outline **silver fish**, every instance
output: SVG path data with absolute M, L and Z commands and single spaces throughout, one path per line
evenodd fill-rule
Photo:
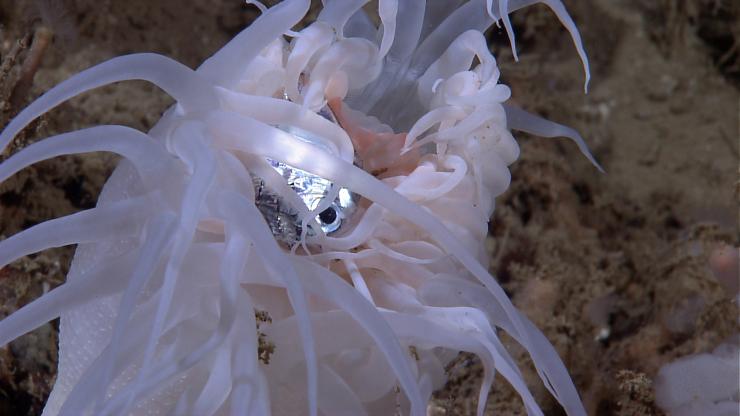
M 287 200 L 269 188 L 261 178 L 253 176 L 253 183 L 255 190 L 255 204 L 267 222 L 273 234 L 277 240 L 291 246 L 299 242 L 303 231 L 299 211 L 296 207 L 291 206 Z M 278 161 L 267 158 L 268 163 L 281 175 L 289 186 L 310 210 L 314 211 L 335 186 L 331 181 L 306 171 Z M 342 186 L 332 204 L 316 216 L 316 220 L 324 234 L 331 235 L 339 232 L 348 221 L 357 208 L 358 196 Z M 305 141 L 304 133 L 297 129 L 289 128 L 282 129 Z M 308 222 L 306 232 L 308 236 L 316 235 L 315 223 Z
M 268 188 L 261 178 L 253 176 L 253 183 L 255 190 L 255 204 L 267 222 L 276 240 L 292 246 L 300 241 L 303 230 L 299 210 L 291 206 L 286 199 Z M 333 183 L 326 179 L 284 163 L 267 158 L 271 166 L 281 175 L 309 209 L 313 211 L 329 193 L 333 187 Z M 316 220 L 324 234 L 331 235 L 339 232 L 348 221 L 357 208 L 358 195 L 353 193 L 346 188 L 340 188 L 338 195 L 330 206 L 316 216 Z M 305 131 L 292 126 L 277 126 L 282 130 L 293 135 L 297 138 L 315 144 L 318 140 L 311 140 L 311 133 Z M 327 104 L 317 114 L 334 123 L 338 123 L 335 116 Z M 311 236 L 318 234 L 313 228 L 314 223 L 308 221 L 306 235 Z M 304 74 L 301 74 L 298 87 L 299 93 L 303 88 Z M 288 95 L 285 91 L 283 99 L 290 100 Z

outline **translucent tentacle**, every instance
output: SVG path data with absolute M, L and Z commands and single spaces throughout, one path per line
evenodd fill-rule
M 368 333 L 375 341 L 378 348 L 385 354 L 401 385 L 412 404 L 412 415 L 425 415 L 425 404 L 423 400 L 411 368 L 399 343 L 388 326 L 377 314 L 376 308 L 353 288 L 338 276 L 324 268 L 312 262 L 306 261 L 299 257 L 293 257 L 294 264 L 306 272 L 302 277 L 309 278 L 312 284 L 307 286 L 314 295 L 322 297 L 334 303 L 353 317 Z
M 393 42 L 385 58 L 381 74 L 358 96 L 354 97 L 351 101 L 351 106 L 356 109 L 367 113 L 378 103 L 389 90 L 403 81 L 405 75 L 415 48 L 418 44 L 424 18 L 426 0 L 404 0 L 397 3 L 396 22 L 404 22 L 395 28 Z
M 177 402 L 170 411 L 169 415 L 179 415 L 192 414 L 212 416 L 218 414 L 218 409 L 222 407 L 232 393 L 231 355 L 233 347 L 228 341 L 214 352 L 212 357 L 206 358 L 206 362 L 201 363 L 200 367 L 207 366 L 209 370 L 205 382 L 188 384 L 178 398 Z M 241 414 L 248 414 L 245 409 Z
M 214 84 L 230 88 L 237 84 L 248 65 L 268 44 L 288 31 L 304 17 L 310 6 L 310 0 L 286 0 L 270 8 L 258 19 L 237 35 L 215 54 L 201 64 L 197 72 Z
M 354 288 L 364 297 L 372 304 L 375 305 L 373 298 L 362 274 L 356 264 L 352 259 L 347 258 L 343 260 L 346 269 L 351 278 Z
M 246 4 L 250 4 L 253 5 L 263 14 L 268 11 L 266 10 L 268 9 L 261 1 L 255 0 L 245 0 Z
M 426 4 L 424 16 L 424 23 L 421 34 L 420 39 L 424 39 L 442 23 L 453 11 L 469 0 L 448 0 L 443 2 L 431 1 L 427 1 Z
M 141 357 L 147 344 L 141 341 L 146 339 L 151 331 L 153 324 L 151 317 L 155 314 L 158 303 L 157 297 L 153 297 L 137 307 L 134 316 L 129 320 L 132 324 L 127 327 L 127 336 L 123 338 L 122 344 L 115 360 L 114 374 L 119 374 L 131 364 Z M 67 396 L 59 412 L 59 416 L 77 416 L 84 413 L 91 404 L 90 400 L 91 392 L 95 390 L 102 375 L 102 371 L 107 364 L 102 358 L 107 357 L 105 350 L 112 348 L 109 344 L 93 361 L 80 377 L 77 383 Z M 195 270 L 195 275 L 199 276 L 209 272 L 213 268 L 213 264 L 219 264 L 223 250 L 212 243 L 196 244 L 190 253 L 197 257 L 200 261 L 195 264 L 187 265 L 192 269 L 202 268 L 204 270 Z
M 529 351 L 536 369 L 545 386 L 563 407 L 568 415 L 575 416 L 585 416 L 586 412 L 566 368 L 551 344 L 532 322 L 520 314 L 521 322 L 528 332 L 532 341 L 528 344 L 519 338 L 512 322 L 490 293 L 481 290 L 476 284 L 461 278 L 444 276 L 439 276 L 424 284 L 417 292 L 425 303 L 441 306 L 448 306 L 466 304 L 485 312 L 491 324 L 503 329 Z
M 40 161 L 63 155 L 101 151 L 107 151 L 116 153 L 130 160 L 143 178 L 153 174 L 156 169 L 166 166 L 171 157 L 167 155 L 162 146 L 146 134 L 134 129 L 123 126 L 110 125 L 106 126 L 98 126 L 50 137 L 44 140 L 31 144 L 15 154 L 0 165 L 0 183 L 22 169 Z
M 377 29 L 364 10 L 360 9 L 352 15 L 343 28 L 344 35 L 347 37 L 358 37 L 366 39 L 370 41 L 375 41 Z
M 491 391 L 496 374 L 495 367 L 488 368 L 492 366 L 484 366 L 484 372 L 483 377 L 481 381 L 481 386 L 479 390 L 477 407 L 476 414 L 478 416 L 484 416 L 488 397 Z
M 218 91 L 223 100 L 225 108 L 246 116 L 255 118 L 267 124 L 278 125 L 288 127 L 296 127 L 301 130 L 295 131 L 298 135 L 306 135 L 312 140 L 331 149 L 336 147 L 340 156 L 345 160 L 352 162 L 354 158 L 354 148 L 350 139 L 345 130 L 328 120 L 298 104 L 282 99 L 242 94 L 223 89 L 219 89 Z
M 114 259 L 90 271 L 79 279 L 65 283 L 21 308 L 9 316 L 0 321 L 0 347 L 19 337 L 60 316 L 63 312 L 96 298 L 104 297 L 123 290 L 127 283 L 127 277 L 124 273 L 128 270 L 127 266 L 136 260 L 133 255 L 129 254 Z
M 139 383 L 135 382 L 130 384 L 106 404 L 100 414 L 119 413 L 125 415 L 132 404 L 133 398 L 142 398 L 154 391 L 160 385 L 175 375 L 184 372 L 199 362 L 209 353 L 222 344 L 232 329 L 236 316 L 236 310 L 237 296 L 239 292 L 239 277 L 245 266 L 248 254 L 247 243 L 240 235 L 230 235 L 224 255 L 220 275 L 220 300 L 219 305 L 220 309 L 218 327 L 206 342 L 184 356 L 175 360 L 162 360 L 161 364 L 155 365 L 150 368 L 144 367 L 141 372 L 146 372 L 147 377 Z
M 592 154 L 584 140 L 578 132 L 571 128 L 548 120 L 511 105 L 504 104 L 508 126 L 510 129 L 523 131 L 535 135 L 548 138 L 559 137 L 565 137 L 569 138 L 575 142 L 581 152 L 602 174 L 604 170 Z
M 184 161 L 190 165 L 193 172 L 191 179 L 184 193 L 181 203 L 178 229 L 174 238 L 174 245 L 165 269 L 164 279 L 152 329 L 148 339 L 142 366 L 143 370 L 149 367 L 154 356 L 155 348 L 164 327 L 166 316 L 172 302 L 178 275 L 188 249 L 192 243 L 201 209 L 206 196 L 216 174 L 216 163 L 212 153 L 204 143 L 198 123 L 184 123 L 173 135 L 175 151 Z M 133 385 L 143 385 L 145 371 L 140 371 Z
M 103 359 L 106 355 L 105 350 L 112 348 L 109 344 L 92 362 L 83 373 L 75 385 L 66 397 L 59 411 L 57 416 L 77 416 L 83 414 L 92 404 L 90 394 L 98 388 L 98 382 L 102 376 L 102 371 L 107 364 Z M 136 357 L 140 355 L 144 347 L 141 340 L 145 338 L 151 327 L 150 319 L 143 319 L 144 325 L 131 325 L 116 358 L 114 373 L 118 374 L 126 368 Z M 150 316 L 154 307 L 137 309 L 137 316 L 132 321 L 143 316 Z
M 492 24 L 493 20 L 484 11 L 485 4 L 480 0 L 471 0 L 458 8 L 453 12 L 433 31 L 424 40 L 414 52 L 414 57 L 410 69 L 420 76 L 448 47 L 454 40 L 463 33 L 469 30 L 474 30 L 482 32 Z
M 121 237 L 134 235 L 138 227 L 153 207 L 147 197 L 138 197 L 108 205 L 94 208 L 38 224 L 14 235 L 0 242 L 0 268 L 24 256 L 51 248 L 74 244 L 98 241 L 108 238 L 113 234 Z
M 570 34 L 582 63 L 585 75 L 584 86 L 584 92 L 588 92 L 588 86 L 590 79 L 590 67 L 580 34 L 575 23 L 567 11 L 562 1 L 558 0 L 506 0 L 509 4 L 508 9 L 509 13 L 536 3 L 544 3 L 552 10 L 563 25 Z
M 443 255 L 435 257 L 426 258 L 414 257 L 403 253 L 383 244 L 378 240 L 375 239 L 368 242 L 368 246 L 375 250 L 380 254 L 389 258 L 390 259 L 402 262 L 408 264 L 432 264 L 438 261 L 444 257 Z M 412 244 L 414 243 L 423 244 L 428 243 L 421 241 L 407 241 L 406 243 Z M 395 246 L 403 247 L 405 244 L 400 243 Z
M 387 62 L 398 62 L 409 59 L 413 53 L 420 40 L 420 36 L 423 26 L 427 1 L 423 0 L 403 0 L 397 1 L 395 18 L 398 23 L 394 35 L 393 44 L 388 53 L 388 57 Z
M 284 255 L 266 224 L 262 216 L 252 202 L 239 195 L 232 192 L 223 192 L 220 198 L 221 215 L 228 219 L 236 231 L 253 241 L 255 252 L 263 259 L 265 264 L 273 268 L 269 272 L 284 282 L 289 299 L 299 322 L 301 336 L 307 370 L 308 384 L 309 412 L 311 416 L 317 416 L 317 377 L 318 371 L 316 353 L 308 306 L 304 292 L 305 288 L 292 265 L 285 261 Z
M 383 26 L 383 33 L 379 50 L 379 54 L 378 58 L 381 59 L 387 55 L 394 41 L 397 23 L 396 19 L 399 7 L 398 0 L 379 0 L 378 12 Z
M 351 38 L 334 43 L 318 60 L 311 73 L 311 79 L 303 95 L 304 99 L 303 105 L 316 111 L 325 105 L 327 99 L 338 98 L 343 98 L 349 90 L 363 87 L 375 78 L 380 71 L 381 67 L 377 58 L 377 47 L 372 43 L 360 38 Z M 343 81 L 339 82 L 337 77 L 342 77 Z
M 514 57 L 515 61 L 518 61 L 518 54 L 516 50 L 516 41 L 514 32 L 509 15 L 509 9 L 508 0 L 499 0 L 499 13 L 504 24 L 505 29 L 509 38 L 513 57 Z
M 456 351 L 465 351 L 473 353 L 481 359 L 484 369 L 484 378 L 478 398 L 487 396 L 494 379 L 496 372 L 495 360 L 488 349 L 481 341 L 480 337 L 470 336 L 470 333 L 461 329 L 455 325 L 442 325 L 439 321 L 420 316 L 411 315 L 385 310 L 381 312 L 386 320 L 396 333 L 403 336 L 409 343 L 428 346 L 426 347 L 438 346 L 452 349 Z
M 498 0 L 498 16 L 495 15 L 493 11 L 493 0 L 487 0 L 488 13 L 495 20 L 502 19 L 507 35 L 509 39 L 513 57 L 517 61 L 519 60 L 516 45 L 515 34 L 509 16 L 509 7 L 508 0 Z
M 174 414 L 215 415 L 219 409 L 232 393 L 233 389 L 232 382 L 233 379 L 231 358 L 233 347 L 224 345 L 214 352 L 216 355 L 211 366 L 211 370 L 205 383 L 200 391 L 194 391 L 198 398 L 190 405 L 187 400 L 191 398 L 186 395 L 182 395 L 180 399 L 181 404 L 179 409 L 175 409 Z M 245 410 L 241 414 L 250 414 Z
M 323 415 L 330 416 L 340 416 L 344 415 L 363 416 L 367 416 L 366 409 L 360 401 L 355 393 L 337 373 L 329 365 L 323 364 L 319 368 L 319 375 L 321 382 L 319 392 L 321 400 L 320 405 Z
M 444 106 L 433 109 L 417 120 L 410 130 L 406 137 L 403 150 L 404 153 L 416 146 L 418 146 L 417 138 L 430 129 L 435 125 L 440 123 L 447 119 L 452 119 L 457 120 L 462 119 L 467 115 L 465 111 L 457 106 Z
M 482 31 L 490 25 L 491 20 L 484 10 L 485 4 L 478 0 L 471 0 L 451 13 L 416 49 L 412 49 L 410 53 L 411 59 L 404 58 L 392 76 L 384 74 L 378 79 L 377 84 L 372 84 L 368 93 L 364 92 L 360 99 L 353 99 L 350 104 L 357 108 L 377 117 L 382 121 L 402 130 L 408 129 L 412 123 L 423 114 L 423 110 L 428 104 L 418 100 L 416 82 L 434 60 L 436 60 L 455 38 L 467 30 L 472 29 Z M 384 64 L 388 67 L 393 62 L 390 56 L 394 53 L 393 48 Z M 367 106 L 372 103 L 372 107 Z
M 233 378 L 232 395 L 232 414 L 236 415 L 247 414 L 259 416 L 269 416 L 267 411 L 262 411 L 261 407 L 269 407 L 270 399 L 266 395 L 266 381 L 262 370 L 258 364 L 258 347 L 259 343 L 256 329 L 257 325 L 254 312 L 254 305 L 248 292 L 239 289 L 240 297 L 237 303 L 237 314 L 243 322 L 235 327 L 232 334 L 233 340 L 232 360 L 231 362 Z
M 327 1 L 316 20 L 319 21 L 323 21 L 330 25 L 336 32 L 339 36 L 343 36 L 343 29 L 347 22 L 363 5 L 370 0 L 330 0 L 332 1 Z
M 481 77 L 483 82 L 491 81 L 496 82 L 498 77 L 498 72 L 495 59 L 490 52 L 486 41 L 482 33 L 474 30 L 470 30 L 460 34 L 434 62 L 430 65 L 419 79 L 418 91 L 422 101 L 431 100 L 435 83 L 440 79 L 445 80 L 459 72 L 469 70 L 473 61 L 474 57 L 478 57 L 485 72 Z
M 140 53 L 113 58 L 81 72 L 52 88 L 22 111 L 11 121 L 0 135 L 0 152 L 4 150 L 16 134 L 39 116 L 72 97 L 89 90 L 115 82 L 127 80 L 146 80 L 156 85 L 173 97 L 186 112 L 195 112 L 216 108 L 218 103 L 211 86 L 201 77 L 192 70 L 176 61 L 158 54 L 148 53 Z
M 337 34 L 330 25 L 319 21 L 309 26 L 301 32 L 301 37 L 293 41 L 285 66 L 285 92 L 290 100 L 297 102 L 302 102 L 301 91 L 298 91 L 302 84 L 301 79 L 301 75 L 312 58 L 313 58 L 321 51 L 329 47 L 336 38 Z
M 512 386 L 522 399 L 529 415 L 541 416 L 542 412 L 523 380 L 522 376 L 511 357 L 496 336 L 486 317 L 480 310 L 469 307 L 425 307 L 424 315 L 433 321 L 450 323 L 464 331 L 469 333 L 471 337 L 476 338 L 492 356 L 497 370 Z
M 114 365 L 127 324 L 135 309 L 137 298 L 152 275 L 170 240 L 173 236 L 174 227 L 176 223 L 176 217 L 174 213 L 168 212 L 158 216 L 150 223 L 150 227 L 147 231 L 148 236 L 141 249 L 132 274 L 128 279 L 128 284 L 120 302 L 113 327 L 110 344 L 111 347 L 103 352 L 105 365 L 102 377 L 98 386 L 98 393 L 93 396 L 96 403 L 100 402 L 113 378 Z

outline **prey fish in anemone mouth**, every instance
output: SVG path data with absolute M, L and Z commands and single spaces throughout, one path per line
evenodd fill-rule
M 484 368 L 476 414 L 482 415 L 497 372 L 518 392 L 528 415 L 544 414 L 497 331 L 505 331 L 528 352 L 544 386 L 570 416 L 586 413 L 561 359 L 541 332 L 515 308 L 487 269 L 488 259 L 484 244 L 495 197 L 506 190 L 511 179 L 508 166 L 517 159 L 520 150 L 510 131 L 516 129 L 548 137 L 569 136 L 592 163 L 597 164 L 576 132 L 507 104 L 511 90 L 499 82 L 499 69 L 481 32 L 501 20 L 515 46 L 508 13 L 538 1 L 476 0 L 465 1 L 379 0 L 376 25 L 358 0 L 326 0 L 316 20 L 297 33 L 291 30 L 308 13 L 309 0 L 285 0 L 270 8 L 254 2 L 264 13 L 195 71 L 156 53 L 117 57 L 70 77 L 27 107 L 0 133 L 0 149 L 5 149 L 16 134 L 38 116 L 73 96 L 109 83 L 131 79 L 150 80 L 178 101 L 147 134 L 124 126 L 104 125 L 62 134 L 29 145 L 0 164 L 0 181 L 31 164 L 65 154 L 105 151 L 123 155 L 93 209 L 38 224 L 0 242 L 0 266 L 51 247 L 78 244 L 66 282 L 0 321 L 0 346 L 59 316 L 59 373 L 43 414 L 54 415 L 424 415 L 433 393 L 447 382 L 445 368 L 461 350 L 478 355 Z M 588 76 L 588 65 L 576 26 L 559 0 L 543 0 L 570 33 Z
M 280 176 L 274 188 L 270 188 L 270 182 L 252 173 L 255 190 L 255 204 L 264 217 L 277 241 L 297 249 L 297 244 L 307 236 L 315 236 L 318 229 L 327 234 L 337 234 L 344 225 L 345 229 L 352 215 L 356 210 L 358 196 L 346 188 L 339 188 L 337 192 L 333 192 L 335 188 L 331 182 L 311 173 L 268 158 L 267 161 Z M 294 135 L 298 138 L 310 142 L 311 133 L 291 127 L 284 127 L 285 131 Z M 289 200 L 281 196 L 280 188 L 283 180 L 299 197 Z M 335 121 L 333 113 L 326 107 L 318 113 L 330 121 Z M 302 220 L 310 217 L 308 213 L 316 213 L 315 222 Z M 269 175 L 273 173 L 268 170 L 265 174 Z M 333 199 L 327 196 L 332 195 Z
M 337 193 L 332 192 L 334 186 L 330 181 L 308 172 L 268 158 L 267 161 L 298 196 L 298 200 L 289 201 L 285 199 L 263 179 L 258 176 L 253 175 L 255 190 L 255 204 L 263 215 L 276 239 L 280 242 L 293 247 L 305 237 L 302 230 L 306 229 L 307 236 L 316 236 L 316 228 L 327 234 L 336 234 L 346 227 L 357 207 L 358 196 L 346 188 L 339 188 Z M 350 135 L 355 151 L 355 164 L 361 166 L 362 159 L 367 159 L 369 163 L 378 164 L 381 160 L 384 166 L 395 166 L 396 170 L 406 169 L 407 175 L 419 161 L 418 151 L 413 151 L 403 156 L 400 152 L 407 134 L 385 134 L 363 131 L 343 115 L 342 104 L 338 97 L 317 113 L 330 121 L 337 123 L 335 113 L 339 115 L 339 125 Z M 311 143 L 310 133 L 286 125 L 283 130 Z M 310 218 L 309 213 L 319 212 L 315 217 L 316 222 L 305 221 L 301 218 Z M 387 176 L 388 172 L 385 167 L 381 172 Z M 380 155 L 372 155 L 373 151 L 383 153 Z M 303 73 L 300 78 L 301 83 L 305 78 Z M 328 195 L 334 196 L 333 200 Z

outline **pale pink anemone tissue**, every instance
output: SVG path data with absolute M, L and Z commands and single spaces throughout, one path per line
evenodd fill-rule
M 298 32 L 291 31 L 309 10 L 309 0 L 286 0 L 268 9 L 259 4 L 264 14 L 194 71 L 160 54 L 136 54 L 115 58 L 77 74 L 47 92 L 8 124 L 0 136 L 0 151 L 33 119 L 71 97 L 111 82 L 138 79 L 155 83 L 178 101 L 148 134 L 123 126 L 99 126 L 55 136 L 28 146 L 0 164 L 0 181 L 36 162 L 64 154 L 105 151 L 124 157 L 106 184 L 95 208 L 36 225 L 0 242 L 0 266 L 51 247 L 78 244 L 66 282 L 0 322 L 0 346 L 60 316 L 58 376 L 43 415 L 59 415 L 425 415 L 432 393 L 447 382 L 445 368 L 461 350 L 478 355 L 485 369 L 476 413 L 482 416 L 496 371 L 514 387 L 530 416 L 543 414 L 496 331 L 504 330 L 529 353 L 543 384 L 570 416 L 586 414 L 567 371 L 549 341 L 513 305 L 487 269 L 488 257 L 484 245 L 495 197 L 508 189 L 511 165 L 520 153 L 511 128 L 550 137 L 569 136 L 595 165 L 582 139 L 572 130 L 506 105 L 511 90 L 498 82 L 499 71 L 482 31 L 501 20 L 514 43 L 508 13 L 540 1 L 552 9 L 571 35 L 588 77 L 588 66 L 577 29 L 559 0 L 475 0 L 465 1 L 379 0 L 376 25 L 358 0 L 325 0 L 317 20 Z M 321 215 L 327 208 L 352 202 L 354 209 Z M 306 186 L 319 186 L 319 195 L 303 192 Z M 327 218 L 337 227 L 322 227 Z

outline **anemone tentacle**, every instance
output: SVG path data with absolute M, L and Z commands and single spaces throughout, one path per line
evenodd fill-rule
M 90 209 L 66 216 L 46 221 L 18 233 L 0 242 L 0 267 L 3 267 L 19 258 L 51 248 L 75 244 L 95 242 L 106 239 L 113 234 L 123 237 L 135 235 L 139 226 L 148 213 L 146 208 L 151 201 L 146 197 L 139 197 L 109 205 Z
M 183 110 L 189 112 L 206 111 L 217 107 L 217 99 L 210 84 L 195 72 L 175 60 L 154 53 L 139 53 L 113 58 L 79 73 L 49 90 L 17 115 L 0 134 L 0 151 L 4 150 L 15 136 L 32 121 L 68 99 L 95 88 L 120 81 L 133 80 L 146 80 L 161 88 L 175 99 Z
M 230 89 L 234 87 L 241 77 L 244 70 L 252 61 L 257 54 L 272 41 L 280 37 L 303 18 L 309 10 L 310 0 L 286 0 L 268 9 L 266 13 L 237 35 L 216 53 L 201 64 L 196 71 L 214 84 Z
M 119 292 L 124 289 L 127 283 L 127 266 L 137 259 L 130 253 L 89 272 L 83 279 L 65 283 L 47 293 L 43 299 L 39 298 L 27 304 L 6 319 L 0 320 L 0 345 L 4 345 L 16 338 L 25 334 L 58 317 L 66 311 L 79 305 L 93 300 L 97 297 L 109 296 Z
M 24 168 L 41 161 L 64 155 L 103 151 L 117 153 L 132 162 L 143 179 L 150 175 L 166 175 L 170 157 L 162 146 L 147 135 L 137 130 L 125 126 L 110 125 L 106 126 L 98 126 L 53 136 L 32 144 L 19 151 L 0 165 L 0 183 Z
M 291 264 L 282 261 L 282 252 L 275 241 L 264 226 L 256 207 L 240 195 L 231 193 L 223 193 L 220 197 L 220 204 L 223 216 L 231 218 L 237 218 L 243 213 L 247 214 L 245 218 L 240 221 L 233 222 L 239 233 L 256 242 L 255 251 L 271 266 L 269 272 L 284 282 L 290 304 L 295 308 L 297 318 L 300 323 L 300 335 L 303 341 L 304 355 L 306 360 L 309 404 L 309 414 L 316 415 L 318 406 L 317 399 L 317 377 L 318 369 L 313 331 L 309 317 L 310 315 L 305 294 L 305 287 Z
M 574 141 L 580 151 L 602 174 L 605 171 L 595 158 L 589 149 L 585 141 L 577 131 L 569 127 L 556 123 L 533 114 L 512 105 L 506 104 L 504 108 L 510 128 L 546 138 L 565 137 Z
M 186 371 L 200 361 L 209 353 L 222 344 L 232 330 L 236 315 L 237 291 L 239 282 L 238 277 L 243 271 L 248 253 L 248 244 L 240 235 L 230 235 L 226 244 L 224 256 L 220 273 L 220 286 L 219 321 L 216 330 L 207 341 L 199 345 L 183 357 L 179 358 L 175 363 L 165 362 L 155 365 L 147 371 L 147 378 L 145 382 L 138 384 L 131 384 L 102 406 L 96 413 L 104 414 L 115 413 L 125 413 L 129 411 L 132 404 L 132 398 L 142 398 L 168 379 L 179 373 Z M 106 386 L 109 378 L 103 378 L 104 383 Z
M 192 243 L 201 209 L 203 205 L 209 189 L 213 184 L 213 180 L 216 174 L 216 161 L 208 150 L 203 138 L 192 132 L 193 126 L 184 125 L 174 134 L 182 136 L 174 144 L 181 149 L 175 149 L 191 168 L 193 172 L 190 182 L 184 192 L 181 204 L 181 212 L 172 250 L 165 269 L 163 284 L 151 332 L 147 341 L 142 368 L 148 368 L 154 356 L 157 341 L 161 336 L 165 322 L 166 315 L 172 302 L 177 278 L 188 249 Z M 134 384 L 142 384 L 144 377 L 144 372 L 140 372 Z
M 122 296 L 115 322 L 109 349 L 101 356 L 106 364 L 99 385 L 99 391 L 94 397 L 100 398 L 105 396 L 105 391 L 113 378 L 113 369 L 127 324 L 136 307 L 136 301 L 144 287 L 151 278 L 160 259 L 165 253 L 166 249 L 174 235 L 176 220 L 176 215 L 170 211 L 157 217 L 151 222 L 147 240 L 142 246 L 141 252 L 134 269 L 129 277 L 127 286 Z

